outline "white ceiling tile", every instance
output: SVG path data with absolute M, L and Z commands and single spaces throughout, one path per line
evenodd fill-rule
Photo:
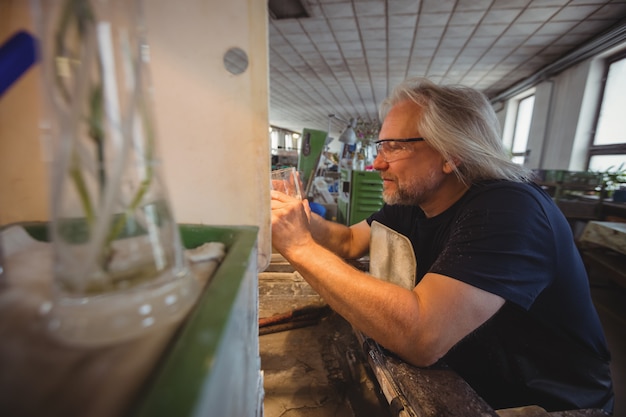
M 360 41 L 360 36 L 359 32 L 355 30 L 350 30 L 352 31 L 335 31 L 333 32 L 335 37 L 338 42 L 343 43 L 344 41 L 348 41 L 352 43 L 355 41 Z
M 568 3 L 569 0 L 533 0 L 530 5 L 530 7 L 534 7 L 553 6 L 563 6 Z
M 328 62 L 335 61 L 335 60 L 344 62 L 343 61 L 343 54 L 339 51 L 326 51 L 322 53 L 322 57 L 323 56 L 325 61 Z
M 296 46 L 304 44 L 309 44 L 311 43 L 310 39 L 308 35 L 304 33 L 296 33 L 298 34 L 294 34 L 290 35 L 288 40 L 289 44 Z
M 559 7 L 533 7 L 525 10 L 520 14 L 515 23 L 542 23 L 546 21 L 556 14 L 560 9 Z
M 598 5 L 582 5 L 578 6 L 569 6 L 564 8 L 555 14 L 552 18 L 553 21 L 578 21 L 583 20 L 587 18 L 594 13 L 600 8 Z
M 607 4 L 590 16 L 591 19 L 606 19 L 613 20 L 617 16 L 626 16 L 626 2 L 617 2 L 613 4 Z
M 333 52 L 340 56 L 340 49 L 339 45 L 335 42 L 318 42 L 317 44 L 316 42 L 317 48 L 317 49 L 322 55 L 326 56 L 331 52 Z
M 416 25 L 417 19 L 417 15 L 389 15 L 388 18 L 390 28 L 407 28 L 414 29 Z
M 573 27 L 577 26 L 578 22 L 574 21 L 564 21 L 556 22 L 550 21 L 545 24 L 535 32 L 535 35 L 562 35 L 569 32 Z
M 508 27 L 504 33 L 508 36 L 512 35 L 529 36 L 531 35 L 542 26 L 543 23 L 538 22 L 530 23 L 522 23 L 518 21 L 514 24 Z
M 504 36 L 499 38 L 493 43 L 493 47 L 500 48 L 504 48 L 510 50 L 516 48 L 524 43 L 528 38 L 524 36 Z
M 288 20 L 273 21 L 272 24 L 277 31 L 284 35 L 301 33 L 302 27 L 299 21 L 290 19 Z
M 363 46 L 361 42 L 348 41 L 344 41 L 339 44 L 342 51 L 352 51 L 356 50 L 362 52 L 363 50 Z
M 429 76 L 436 82 L 461 83 L 481 89 L 485 94 L 496 95 L 626 17 L 626 0 L 312 0 L 307 0 L 307 6 L 314 17 L 306 19 L 270 20 L 268 29 L 270 80 L 270 124 L 298 131 L 305 127 L 327 130 L 329 113 L 340 114 L 344 117 L 377 117 L 378 104 L 396 84 L 410 76 Z M 336 131 L 344 127 L 337 124 Z
M 395 15 L 399 14 L 404 15 L 412 13 L 417 14 L 420 6 L 421 0 L 394 0 L 388 2 L 387 6 L 389 15 Z
M 486 13 L 480 24 L 485 25 L 498 24 L 504 22 L 513 22 L 520 14 L 521 10 L 517 9 L 492 9 Z
M 363 53 L 362 49 L 356 49 L 354 50 L 345 50 L 341 51 L 343 52 L 344 59 L 348 60 L 353 59 L 361 58 L 363 57 Z
M 352 17 L 333 17 L 328 19 L 329 25 L 332 31 L 357 31 L 358 27 L 356 19 Z
M 450 20 L 449 25 L 454 26 L 473 26 L 479 23 L 485 15 L 485 11 L 455 11 Z
M 372 40 L 368 39 L 364 39 L 363 41 L 363 45 L 365 49 L 382 49 L 386 48 L 386 44 L 387 44 L 385 39 L 376 40 L 376 39 Z
M 465 47 L 466 48 L 486 48 L 491 47 L 495 41 L 494 37 L 473 36 L 468 42 Z
M 376 66 L 380 66 L 384 67 L 386 64 L 387 53 L 386 50 L 366 49 L 366 56 L 368 60 L 371 60 L 368 66 L 370 68 L 375 68 Z
M 394 28 L 392 27 L 388 29 L 387 33 L 387 37 L 390 39 L 398 40 L 402 39 L 411 40 L 414 38 L 415 34 L 416 33 L 412 30 L 407 30 L 404 28 Z
M 421 12 L 425 14 L 431 13 L 442 12 L 451 12 L 454 8 L 456 4 L 456 0 L 422 0 L 422 7 Z
M 368 16 L 366 17 L 361 17 L 357 19 L 359 27 L 362 31 L 367 30 L 386 29 L 386 20 L 384 16 Z
M 358 16 L 385 16 L 385 0 L 377 0 L 375 1 L 360 1 L 354 2 L 354 6 Z
M 307 19 L 302 19 L 300 22 L 302 26 L 306 32 L 314 32 L 329 31 L 330 29 L 327 19 L 323 18 L 311 18 Z
M 403 40 L 389 39 L 387 43 L 388 48 L 392 48 L 396 50 L 402 50 L 406 51 L 407 54 L 413 46 L 413 41 L 411 40 Z
M 444 35 L 446 28 L 444 25 L 435 27 L 419 24 L 417 28 L 416 35 L 419 39 L 437 39 Z
M 490 7 L 492 0 L 458 0 L 455 10 L 464 12 L 469 11 L 473 11 L 477 10 L 482 13 Z
M 322 10 L 325 16 L 330 17 L 353 17 L 354 13 L 352 5 L 352 2 L 339 2 L 341 3 L 336 3 L 322 4 Z
M 365 29 L 361 28 L 360 34 L 362 40 L 385 40 L 387 36 L 381 36 L 381 33 L 385 33 L 384 29 L 377 30 L 373 29 Z
M 500 36 L 510 25 L 506 23 L 500 23 L 498 24 L 494 23 L 487 25 L 480 25 L 474 33 L 474 36 L 481 37 L 493 37 Z
M 425 39 L 418 37 L 415 42 L 414 53 L 418 54 L 431 51 L 435 49 L 439 44 L 439 39 Z
M 448 26 L 445 33 L 447 37 L 448 36 L 458 38 L 469 38 L 473 34 L 476 29 L 476 26 L 472 25 L 470 26 Z
M 587 19 L 587 20 L 581 22 L 577 25 L 572 28 L 568 34 L 571 33 L 575 34 L 582 33 L 588 34 L 591 38 L 595 34 L 602 32 L 602 28 L 608 27 L 607 26 L 608 21 L 600 20 Z
M 446 26 L 451 18 L 451 13 L 422 13 L 419 18 L 418 25 L 421 26 Z

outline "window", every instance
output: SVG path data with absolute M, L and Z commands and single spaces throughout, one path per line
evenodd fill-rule
M 594 171 L 605 171 L 610 168 L 614 169 L 626 163 L 626 119 L 623 112 L 626 107 L 626 61 L 626 52 L 609 58 L 604 83 L 603 91 L 596 122 L 596 127 L 592 145 L 589 150 L 588 169 Z
M 294 150 L 298 150 L 300 134 L 295 132 L 280 128 L 271 126 L 270 129 L 270 138 L 271 148 L 274 153 L 277 149 Z
M 527 156 L 527 148 L 531 123 L 533 108 L 534 106 L 535 96 L 534 94 L 522 98 L 518 103 L 516 115 L 512 142 L 511 146 L 512 158 L 513 162 L 523 165 Z

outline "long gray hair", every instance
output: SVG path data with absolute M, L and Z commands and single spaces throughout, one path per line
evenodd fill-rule
M 505 149 L 499 134 L 499 123 L 491 105 L 485 96 L 476 90 L 463 86 L 439 86 L 425 78 L 412 78 L 406 80 L 396 87 L 380 105 L 380 117 L 383 121 L 393 105 L 409 99 L 423 108 L 422 118 L 415 118 L 416 127 L 427 143 L 440 153 L 454 168 L 455 172 L 461 181 L 468 185 L 480 180 L 495 179 L 504 179 L 519 182 L 526 182 L 531 180 L 531 171 L 513 162 Z

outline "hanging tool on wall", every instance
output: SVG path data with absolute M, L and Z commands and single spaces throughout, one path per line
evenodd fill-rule
M 24 73 L 36 62 L 36 41 L 30 34 L 24 31 L 19 31 L 0 46 L 0 96 Z

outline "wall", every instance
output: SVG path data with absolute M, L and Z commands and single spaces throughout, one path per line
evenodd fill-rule
M 206 0 L 188 0 L 184 2 L 161 0 L 144 0 L 150 47 L 157 131 L 166 183 L 178 222 L 220 225 L 256 225 L 260 227 L 259 252 L 265 259 L 258 259 L 261 269 L 268 263 L 271 250 L 269 238 L 269 170 L 270 164 L 268 130 L 268 47 L 266 3 L 253 0 L 236 0 L 221 2 Z M 23 221 L 48 219 L 48 178 L 38 132 L 39 108 L 38 68 L 34 67 L 0 99 L 0 225 Z M 18 0 L 1 0 L 0 5 L 0 42 L 5 41 L 17 28 L 32 28 L 27 1 Z M 239 47 L 248 53 L 249 67 L 242 75 L 231 75 L 223 66 L 223 55 L 230 47 Z
M 597 56 L 583 61 L 540 83 L 535 86 L 535 101 L 528 145 L 531 152 L 525 166 L 530 168 L 579 170 L 586 170 L 587 151 L 592 139 L 596 112 L 599 104 L 604 68 L 603 59 L 626 48 L 626 44 L 622 44 L 605 51 Z M 506 119 L 512 103 L 508 102 L 506 106 L 498 111 L 498 117 L 503 125 L 504 136 L 508 134 L 507 128 L 512 120 Z
M 552 104 L 549 108 L 550 100 L 542 100 L 539 104 L 546 107 L 538 107 L 534 109 L 534 116 L 539 114 L 551 116 L 547 123 L 544 151 L 542 155 L 543 168 L 554 169 L 572 169 L 571 164 L 572 150 L 583 100 L 585 83 L 590 63 L 586 61 L 565 71 L 553 78 Z M 536 90 L 542 90 L 541 84 Z
M 155 108 L 168 186 L 178 220 L 184 222 L 224 225 L 260 225 L 259 253 L 268 259 L 258 259 L 262 270 L 268 264 L 271 251 L 269 232 L 269 188 L 270 150 L 268 113 L 269 99 L 267 12 L 266 3 L 255 0 L 240 0 L 219 2 L 208 0 L 189 0 L 182 2 L 163 0 L 145 0 L 151 49 L 153 83 L 155 87 Z M 230 47 L 239 47 L 248 53 L 249 67 L 243 74 L 233 75 L 226 71 L 223 64 L 223 55 Z
M 37 66 L 33 66 L 0 97 L 0 225 L 26 220 L 44 220 L 48 218 L 48 192 L 46 159 L 39 138 L 39 71 Z M 20 29 L 33 33 L 28 2 L 16 0 L 1 0 L 0 5 L 0 45 L 4 43 Z

